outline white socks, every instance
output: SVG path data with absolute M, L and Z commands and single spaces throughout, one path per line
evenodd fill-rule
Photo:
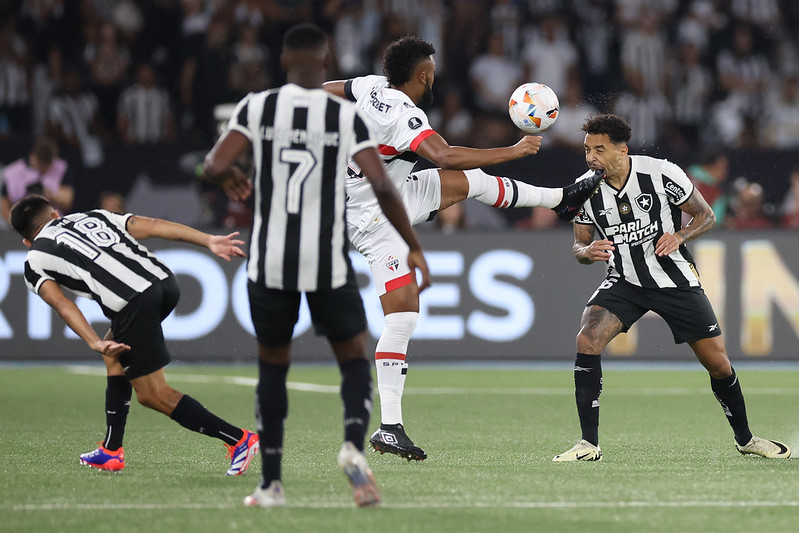
M 540 206 L 550 208 L 556 207 L 561 201 L 563 197 L 562 189 L 538 187 L 504 177 L 491 176 L 480 169 L 473 169 L 464 171 L 469 183 L 469 190 L 468 197 L 490 206 L 498 208 L 529 207 L 535 207 Z
M 417 323 L 418 312 L 399 312 L 385 315 L 385 326 L 382 334 L 378 341 L 375 354 L 375 361 L 377 373 L 377 381 L 381 407 L 381 424 L 397 424 L 402 423 L 402 407 L 401 403 L 407 371 L 406 355 L 408 343 Z

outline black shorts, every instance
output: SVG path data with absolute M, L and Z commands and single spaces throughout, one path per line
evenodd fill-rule
M 157 282 L 144 292 L 133 299 L 112 319 L 111 328 L 115 341 L 129 345 L 131 349 L 118 357 L 128 379 L 133 379 L 152 373 L 166 366 L 171 360 L 166 346 L 161 323 L 172 311 L 178 303 L 180 292 L 174 275 L 164 280 Z
M 367 324 L 363 305 L 354 275 L 351 273 L 346 284 L 340 288 L 305 293 L 316 334 L 325 336 L 331 341 L 346 341 L 365 331 Z M 249 280 L 248 291 L 252 319 L 258 342 L 265 347 L 278 347 L 288 345 L 292 338 L 295 325 L 298 319 L 302 292 L 266 288 Z
M 701 287 L 653 289 L 639 287 L 618 278 L 607 277 L 589 300 L 587 306 L 596 305 L 604 308 L 616 315 L 624 325 L 625 332 L 642 316 L 650 310 L 661 316 L 668 324 L 672 332 L 675 343 L 689 342 L 718 336 L 722 333 L 715 314 L 707 297 Z

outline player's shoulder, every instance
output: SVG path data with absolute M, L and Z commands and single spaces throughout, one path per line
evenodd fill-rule
M 380 89 L 390 87 L 386 77 L 381 75 L 366 75 L 353 78 L 348 80 L 354 90 L 358 90 L 362 91 L 370 89 Z
M 653 171 L 657 171 L 671 173 L 675 172 L 684 173 L 680 166 L 666 159 L 643 155 L 630 155 L 634 165 L 637 170 L 646 172 Z

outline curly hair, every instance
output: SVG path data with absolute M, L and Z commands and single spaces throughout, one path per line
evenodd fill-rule
M 628 143 L 631 137 L 632 130 L 629 124 L 622 118 L 616 115 L 610 114 L 597 114 L 588 118 L 581 129 L 588 134 L 607 134 L 611 142 L 615 144 Z
M 416 66 L 422 61 L 426 60 L 437 51 L 431 43 L 412 35 L 407 35 L 389 44 L 384 55 L 383 66 L 384 73 L 390 85 L 399 86 L 409 81 Z

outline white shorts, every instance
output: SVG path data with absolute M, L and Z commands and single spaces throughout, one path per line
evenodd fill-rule
M 383 214 L 362 230 L 352 224 L 348 224 L 348 231 L 350 242 L 368 261 L 379 297 L 387 292 L 415 282 L 407 262 L 409 248 L 397 231 Z M 413 225 L 433 219 L 441 204 L 441 184 L 437 169 L 426 169 L 409 175 L 401 193 L 409 219 Z

